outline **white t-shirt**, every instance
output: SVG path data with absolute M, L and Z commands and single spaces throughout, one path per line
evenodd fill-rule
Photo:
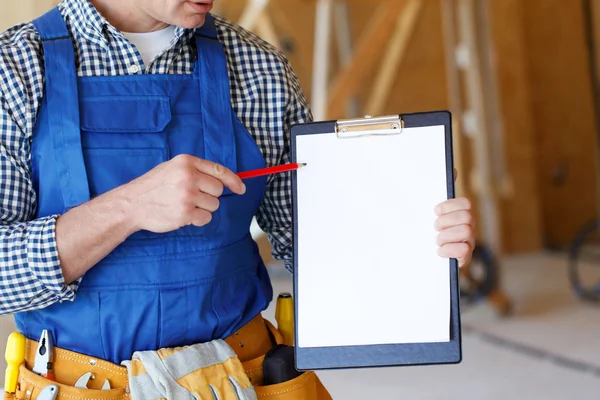
M 159 55 L 169 46 L 175 35 L 175 26 L 171 25 L 161 30 L 144 33 L 135 33 L 123 32 L 123 35 L 136 46 L 142 57 L 145 66 L 147 67 L 155 57 Z

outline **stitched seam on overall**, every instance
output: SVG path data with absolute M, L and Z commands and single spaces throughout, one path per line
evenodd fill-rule
M 198 255 L 203 255 L 208 252 L 205 250 L 196 250 L 194 251 L 186 251 L 185 254 L 177 253 L 164 253 L 154 254 L 150 253 L 147 255 L 127 255 L 127 257 L 113 255 L 105 258 L 105 260 L 121 264 L 129 264 L 127 263 L 136 264 L 147 263 L 148 258 L 151 258 L 156 261 L 185 261 L 194 259 Z M 208 256 L 217 256 L 227 251 L 225 250 L 208 254 Z M 228 247 L 227 245 L 222 248 Z M 149 242 L 152 239 L 148 239 Z
M 96 285 L 78 289 L 83 292 L 86 291 L 95 291 L 99 289 L 104 289 L 108 291 L 117 291 L 125 289 L 131 289 L 140 291 L 146 289 L 163 289 L 186 288 L 192 288 L 212 284 L 214 280 L 223 278 L 224 279 L 239 272 L 240 271 L 232 271 L 231 273 L 216 275 L 217 276 L 193 280 L 179 281 L 175 281 L 162 284 L 154 284 L 150 283 L 146 284 L 118 284 Z
M 227 253 L 230 248 L 235 246 L 239 244 L 248 239 L 248 235 L 245 235 L 240 238 L 215 245 L 206 247 L 202 249 L 184 253 L 186 255 L 180 255 L 181 257 L 186 258 L 192 258 L 186 256 L 189 254 L 202 253 L 206 252 L 210 255 L 218 255 L 223 253 Z M 137 241 L 155 241 L 158 239 L 155 237 L 146 238 L 142 237 L 137 237 L 131 239 L 128 243 L 133 243 Z M 193 239 L 201 235 L 191 234 L 192 235 L 181 236 L 183 237 L 175 236 L 179 239 L 184 239 L 188 238 Z M 160 253 L 156 254 L 151 252 L 150 256 L 159 256 L 164 255 Z M 113 256 L 109 255 L 110 259 L 117 258 L 121 257 Z M 125 249 L 131 245 L 124 243 Z M 133 256 L 134 257 L 146 257 L 145 255 L 143 256 Z M 160 240 L 168 240 L 166 239 L 159 239 Z
M 61 393 L 59 388 L 59 395 L 57 396 L 68 398 L 79 400 L 110 400 L 127 399 L 129 396 L 126 394 L 110 397 L 85 397 L 73 396 Z M 43 389 L 45 387 L 38 384 L 25 377 L 20 377 L 23 381 L 39 389 Z
M 102 353 L 103 357 L 108 360 L 107 354 L 104 343 L 102 317 L 102 297 L 100 292 L 97 292 L 95 296 L 93 296 L 97 298 L 98 306 L 97 308 L 98 310 L 97 316 L 98 320 L 97 321 L 99 329 L 98 328 L 98 333 L 100 337 L 100 346 Z
M 225 279 L 238 274 L 242 271 L 246 270 L 249 268 L 243 267 L 230 272 L 225 273 L 221 273 L 212 277 L 201 278 L 199 279 L 179 281 L 172 281 L 167 283 L 157 284 L 118 284 L 96 285 L 77 289 L 82 292 L 89 291 L 95 291 L 99 289 L 103 289 L 109 291 L 117 291 L 125 289 L 138 290 L 140 291 L 146 289 L 158 289 L 191 288 L 213 284 L 215 280 L 221 279 Z

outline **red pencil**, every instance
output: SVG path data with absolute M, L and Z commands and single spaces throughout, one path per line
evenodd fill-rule
M 296 170 L 306 165 L 307 164 L 301 163 L 292 163 L 271 167 L 255 170 L 243 172 L 237 174 L 241 179 L 245 179 L 284 172 Z

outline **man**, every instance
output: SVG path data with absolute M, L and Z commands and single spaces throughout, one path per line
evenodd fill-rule
M 17 26 L 0 35 L 0 170 L 1 312 L 15 314 L 17 326 L 29 339 L 37 340 L 44 329 L 52 330 L 56 347 L 71 351 L 71 357 L 92 357 L 91 369 L 100 361 L 117 364 L 130 359 L 135 351 L 179 347 L 226 337 L 242 361 L 256 359 L 270 349 L 269 330 L 259 316 L 273 298 L 269 277 L 248 230 L 254 215 L 272 240 L 274 256 L 291 269 L 291 213 L 289 177 L 285 174 L 242 182 L 234 172 L 289 162 L 290 126 L 311 120 L 310 112 L 294 72 L 284 57 L 258 38 L 221 18 L 210 16 L 212 0 L 64 0 L 54 12 L 35 22 Z M 470 260 L 473 242 L 469 201 L 461 197 L 444 203 L 437 209 L 440 256 L 458 258 L 461 266 Z M 60 383 L 62 373 L 57 359 L 55 375 Z M 245 342 L 235 337 L 246 331 Z

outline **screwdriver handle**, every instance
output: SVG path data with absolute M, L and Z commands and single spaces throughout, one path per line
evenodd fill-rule
M 294 304 L 293 299 L 290 293 L 281 293 L 278 297 L 276 307 L 276 315 L 275 317 L 278 325 L 277 327 L 283 337 L 284 344 L 288 346 L 294 346 Z
M 17 385 L 20 365 L 24 362 L 25 358 L 26 339 L 24 335 L 19 332 L 13 332 L 9 336 L 5 353 L 5 359 L 7 363 L 7 368 L 5 374 L 5 384 L 4 388 L 6 393 L 15 393 Z

